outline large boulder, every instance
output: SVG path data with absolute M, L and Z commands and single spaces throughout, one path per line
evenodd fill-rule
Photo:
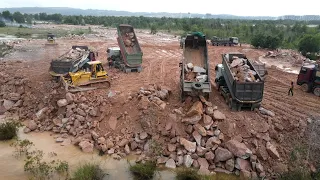
M 205 128 L 199 124 L 196 124 L 193 126 L 196 131 L 202 136 L 205 137 L 207 134 Z
M 3 102 L 3 106 L 5 110 L 9 110 L 13 107 L 15 103 L 13 101 L 4 99 Z
M 188 124 L 196 124 L 201 120 L 202 116 L 198 114 L 194 115 L 190 117 L 184 117 L 182 120 L 182 122 L 184 122 Z
M 196 142 L 192 142 L 187 140 L 184 138 L 180 138 L 180 144 L 184 146 L 186 150 L 192 153 L 194 153 L 196 150 Z
M 176 167 L 175 161 L 172 159 L 170 159 L 166 162 L 165 167 L 175 169 Z
M 215 151 L 215 155 L 214 162 L 226 161 L 232 158 L 233 158 L 233 154 L 228 150 L 224 148 L 218 147 Z
M 57 105 L 60 107 L 63 107 L 68 105 L 68 101 L 65 99 L 61 99 L 57 101 Z
M 28 128 L 32 131 L 36 130 L 38 127 L 35 121 L 34 120 L 30 120 L 27 125 Z
M 226 119 L 226 117 L 223 113 L 218 110 L 215 110 L 213 113 L 213 115 L 214 119 L 218 120 L 222 120 Z
M 241 143 L 233 139 L 231 140 L 230 140 L 225 144 L 226 148 L 236 156 L 242 158 L 242 159 L 246 159 L 250 157 L 252 155 L 252 151 L 246 147 L 247 146 L 243 143 Z
M 89 153 L 93 152 L 93 149 L 94 145 L 88 141 L 81 141 L 79 144 L 79 145 L 83 152 Z
M 201 140 L 202 136 L 197 132 L 199 131 L 193 131 L 192 135 L 199 147 L 201 144 Z
M 193 163 L 193 161 L 194 161 L 190 155 L 185 155 L 184 158 L 183 163 L 184 161 L 184 165 L 188 168 L 190 168 Z
M 21 96 L 20 94 L 16 93 L 9 93 L 8 98 L 8 99 L 12 101 L 16 101 L 20 100 Z
M 232 172 L 234 170 L 235 164 L 234 159 L 232 158 L 228 160 L 227 160 L 225 164 L 225 167 L 227 170 Z
M 235 168 L 240 169 L 238 170 L 242 170 L 251 171 L 252 169 L 250 163 L 248 160 L 240 159 L 242 158 L 237 158 L 235 164 Z
M 196 101 L 198 102 L 195 102 L 191 108 L 189 110 L 186 115 L 189 117 L 196 115 L 202 115 L 203 113 L 203 103 L 202 105 L 201 101 Z

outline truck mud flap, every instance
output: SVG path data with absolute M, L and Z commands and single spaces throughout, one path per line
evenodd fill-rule
M 136 72 L 141 72 L 142 71 L 142 67 L 133 68 L 125 67 L 124 66 L 123 70 L 125 73 Z

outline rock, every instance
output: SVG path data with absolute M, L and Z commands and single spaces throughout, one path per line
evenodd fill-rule
M 193 167 L 197 169 L 201 167 L 200 166 L 197 160 L 194 160 L 192 164 Z
M 203 127 L 199 124 L 196 124 L 193 126 L 194 128 L 200 135 L 205 137 L 207 134 L 205 128 Z
M 146 96 L 142 96 L 140 100 L 138 105 L 138 109 L 142 110 L 146 110 L 147 109 L 150 102 L 148 98 Z
M 30 120 L 27 125 L 28 128 L 32 131 L 36 130 L 38 127 L 34 120 Z
M 168 151 L 170 152 L 174 152 L 176 149 L 176 145 L 174 144 L 168 144 Z
M 176 165 L 179 166 L 183 165 L 183 159 L 184 161 L 183 156 L 178 156 L 177 159 Z
M 262 107 L 260 107 L 259 110 L 261 114 L 267 115 L 273 117 L 275 116 L 275 112 L 274 114 L 273 112 L 266 109 Z
M 62 120 L 60 119 L 53 119 L 52 121 L 55 126 L 62 126 Z
M 27 134 L 28 133 L 32 131 L 27 127 L 26 126 L 23 130 L 23 132 Z
M 123 139 L 118 143 L 119 147 L 122 147 L 128 144 L 130 142 L 126 139 Z
M 172 122 L 167 122 L 165 129 L 167 131 L 169 131 L 172 127 Z
M 287 165 L 280 162 L 276 162 L 273 166 L 273 170 L 277 173 L 281 174 L 285 172 L 288 172 L 288 166 Z
M 56 142 L 59 143 L 63 142 L 64 140 L 64 138 L 58 137 L 57 139 L 56 137 Z
M 18 100 L 14 105 L 14 107 L 21 107 L 23 105 L 23 101 L 22 100 Z
M 16 101 L 20 100 L 21 96 L 20 94 L 16 93 L 9 93 L 8 96 L 8 100 L 15 101 Z
M 97 140 L 98 144 L 106 144 L 106 139 L 103 137 L 99 137 Z
M 200 166 L 200 170 L 199 168 L 198 173 L 201 175 L 210 175 L 210 171 L 208 170 L 209 169 L 202 166 Z
M 252 179 L 251 178 L 251 172 L 249 171 L 244 170 L 240 171 L 240 178 L 246 180 Z
M 74 95 L 72 93 L 68 92 L 67 94 L 66 92 L 66 99 L 68 103 L 69 104 L 73 102 L 74 100 Z
M 107 152 L 109 155 L 114 154 L 115 150 L 116 149 L 112 148 L 107 151 Z
M 131 150 L 135 151 L 133 150 L 137 149 L 138 145 L 135 141 L 134 141 L 133 140 L 130 144 Z
M 176 167 L 175 161 L 172 159 L 170 159 L 166 162 L 165 167 L 175 169 Z
M 234 170 L 235 163 L 233 158 L 232 158 L 228 160 L 227 160 L 225 164 L 226 171 L 227 170 L 231 172 Z
M 63 107 L 68 105 L 68 103 L 66 99 L 61 99 L 57 101 L 58 108 L 59 107 Z
M 63 146 L 67 146 L 71 144 L 71 139 L 64 139 L 64 141 L 59 145 Z
M 222 133 L 220 133 L 218 137 L 221 141 L 224 141 L 224 134 Z
M 246 147 L 246 145 L 237 141 L 233 139 L 231 140 L 230 140 L 225 144 L 226 148 L 236 156 L 242 158 L 242 159 L 246 159 L 250 157 L 252 155 L 252 151 Z
M 36 114 L 37 119 L 41 120 L 42 119 L 45 117 L 45 113 L 47 112 L 49 108 L 47 107 L 43 107 L 45 108 L 40 109 Z
M 269 156 L 269 155 L 267 151 L 265 146 L 259 146 L 261 147 L 257 148 L 257 156 L 262 159 L 265 160 L 267 160 Z
M 216 168 L 212 171 L 219 173 L 231 174 L 232 172 L 229 171 L 225 169 L 221 168 Z
M 217 110 L 216 109 L 213 113 L 213 115 L 214 119 L 218 120 L 222 120 L 226 119 L 226 116 L 224 114 Z
M 77 115 L 75 116 L 78 121 L 83 122 L 86 120 L 85 117 L 84 117 L 80 115 Z
M 203 113 L 203 106 L 201 102 L 200 101 L 196 101 L 198 102 L 195 102 L 191 108 L 189 110 L 186 115 L 186 116 L 191 117 L 195 115 L 202 115 Z
M 219 129 L 216 129 L 214 132 L 215 137 L 216 136 L 219 136 L 221 132 Z M 219 137 L 219 139 L 220 139 L 220 138 Z
M 192 153 L 194 153 L 196 149 L 196 142 L 192 142 L 187 140 L 184 138 L 180 138 L 180 144 L 184 146 L 186 150 Z
M 184 158 L 183 162 L 186 167 L 189 168 L 190 168 L 194 160 L 192 159 L 190 155 L 185 155 Z
M 256 164 L 256 169 L 258 173 L 260 173 L 264 171 L 264 170 L 263 166 L 259 163 Z
M 197 154 L 198 156 L 202 156 L 205 155 L 205 154 L 207 150 L 206 148 L 199 146 L 197 146 Z
M 193 136 L 195 140 L 199 147 L 200 145 L 201 147 L 201 138 L 202 138 L 200 134 L 199 135 L 198 131 L 194 131 L 192 134 L 192 136 Z
M 205 153 L 205 157 L 208 161 L 213 160 L 215 156 L 212 151 L 208 151 L 210 152 Z
M 111 157 L 116 160 L 120 160 L 122 158 L 117 154 L 112 154 L 112 156 Z
M 210 125 L 211 125 L 213 121 L 211 116 L 209 116 L 205 114 L 203 116 L 203 121 L 205 126 Z
M 64 118 L 61 120 L 62 124 L 66 124 L 68 122 L 69 118 Z
M 280 157 L 280 156 L 277 150 L 276 151 L 276 147 L 269 142 L 267 142 L 266 145 L 266 149 L 268 153 L 271 157 L 275 159 L 279 159 Z
M 182 122 L 184 122 L 188 124 L 196 124 L 201 120 L 202 116 L 200 115 L 193 115 L 195 116 L 187 117 L 184 118 L 183 117 Z
M 210 137 L 207 141 L 205 145 L 207 147 L 205 148 L 210 148 L 214 147 L 215 143 L 216 144 L 218 145 L 222 143 L 221 142 L 218 137 L 212 136 L 214 137 Z
M 206 111 L 205 109 L 207 115 L 213 115 L 214 111 L 213 107 L 206 107 Z
M 193 132 L 193 126 L 192 125 L 188 125 L 186 129 L 186 131 L 189 135 L 190 134 Z
M 85 111 L 83 109 L 77 108 L 76 111 L 78 114 L 84 117 L 87 115 Z
M 206 169 L 208 169 L 209 165 L 207 160 L 204 158 L 198 158 L 197 160 L 201 168 L 202 167 Z
M 235 168 L 240 169 L 238 170 L 242 170 L 251 171 L 252 169 L 249 161 L 239 158 L 237 158 L 235 164 Z
M 145 132 L 141 132 L 143 133 L 140 133 L 140 139 L 143 140 L 147 138 L 148 136 L 149 135 Z
M 8 111 L 9 110 L 13 107 L 15 103 L 13 101 L 4 99 L 3 102 L 3 107 L 6 108 L 4 109 Z
M 251 180 L 259 180 L 258 176 L 256 172 L 252 171 L 251 174 Z
M 157 164 L 164 164 L 170 159 L 167 157 L 162 156 L 157 159 Z
M 214 162 L 226 161 L 234 157 L 233 156 L 233 155 L 229 150 L 219 147 L 215 150 L 215 155 Z
M 97 117 L 98 115 L 98 109 L 96 108 L 92 108 L 91 110 L 90 108 L 89 115 L 90 115 L 94 117 Z
M 79 145 L 83 152 L 88 153 L 89 153 L 93 152 L 93 147 L 95 146 L 91 143 L 87 141 L 81 141 L 79 144 Z
M 182 111 L 178 109 L 174 109 L 173 112 L 180 115 L 183 115 Z
M 126 154 L 130 154 L 130 152 L 131 152 L 129 147 L 128 144 L 126 144 L 124 149 Z
M 117 129 L 116 128 L 117 122 L 117 118 L 115 116 L 111 116 L 109 119 L 108 123 L 110 128 L 113 130 Z

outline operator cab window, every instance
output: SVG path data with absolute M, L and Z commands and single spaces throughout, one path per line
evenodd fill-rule
M 302 74 L 306 74 L 307 73 L 307 69 L 305 68 L 301 68 L 300 73 Z

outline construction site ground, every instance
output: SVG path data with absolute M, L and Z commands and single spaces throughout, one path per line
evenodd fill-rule
M 133 133 L 139 130 L 138 120 L 141 113 L 136 107 L 138 101 L 127 101 L 129 96 L 138 92 L 141 87 L 148 87 L 149 83 L 169 87 L 172 91 L 166 109 L 170 112 L 183 106 L 180 100 L 180 70 L 179 63 L 182 57 L 182 50 L 179 46 L 179 39 L 173 35 L 161 33 L 152 36 L 148 30 L 135 30 L 143 53 L 142 73 L 123 73 L 116 69 L 108 69 L 106 48 L 118 46 L 116 40 L 117 34 L 116 29 L 91 26 L 92 30 L 96 34 L 89 34 L 82 38 L 57 38 L 57 46 L 45 46 L 46 39 L 38 39 L 24 40 L 14 46 L 14 51 L 0 60 L 0 72 L 13 76 L 20 76 L 28 78 L 31 84 L 29 89 L 38 101 L 38 110 L 34 109 L 32 113 L 36 113 L 42 107 L 42 99 L 47 95 L 52 93 L 53 80 L 48 71 L 51 60 L 66 52 L 73 45 L 85 45 L 93 47 L 99 52 L 98 59 L 103 62 L 105 68 L 108 72 L 111 79 L 111 90 L 99 90 L 90 92 L 90 96 L 107 98 L 110 92 L 115 92 L 114 101 L 111 105 L 103 107 L 110 113 L 117 116 L 126 112 L 131 117 L 127 122 L 119 123 L 115 131 L 109 130 L 107 117 L 100 122 L 100 134 L 112 133 L 121 135 L 121 130 L 125 128 Z M 275 160 L 270 157 L 261 160 L 267 172 L 273 172 L 272 167 L 280 163 L 287 164 L 290 153 L 301 139 L 306 138 L 304 132 L 307 127 L 308 118 L 319 115 L 320 104 L 319 98 L 311 93 L 305 93 L 296 84 L 292 96 L 287 96 L 291 81 L 296 82 L 297 75 L 274 68 L 268 68 L 268 74 L 266 79 L 262 107 L 275 113 L 274 117 L 263 115 L 258 111 L 250 111 L 232 112 L 214 85 L 215 66 L 221 62 L 221 54 L 231 52 L 241 52 L 246 54 L 249 59 L 257 60 L 267 52 L 267 50 L 258 50 L 246 45 L 232 47 L 224 46 L 214 46 L 208 45 L 208 53 L 212 86 L 211 101 L 226 117 L 225 121 L 219 122 L 219 127 L 228 140 L 236 136 L 241 136 L 246 145 L 251 149 L 262 149 L 265 153 L 266 138 L 275 145 L 280 155 L 280 160 Z M 158 116 L 159 126 L 167 122 L 167 114 L 165 111 Z M 60 27 L 55 24 L 55 28 L 72 28 L 73 26 L 62 25 Z M 179 127 L 186 128 L 183 124 L 177 123 Z M 253 147 L 257 139 L 258 148 Z M 40 28 L 52 26 L 39 25 Z M 57 100 L 63 97 L 53 98 Z

